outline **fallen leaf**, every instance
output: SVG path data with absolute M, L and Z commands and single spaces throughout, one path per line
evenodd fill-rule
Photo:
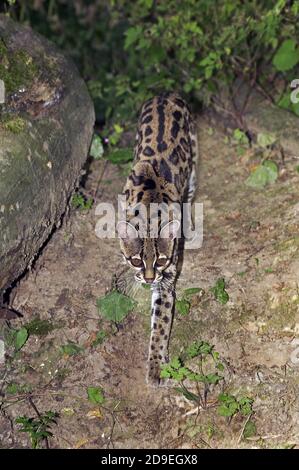
M 95 408 L 97 409 L 91 410 L 86 414 L 87 418 L 92 419 L 99 418 L 97 419 L 102 419 L 103 417 L 103 416 L 100 409 L 99 408 Z
M 80 439 L 79 442 L 78 440 L 74 446 L 75 449 L 81 448 L 82 447 L 87 444 L 88 444 L 89 440 L 85 438 Z

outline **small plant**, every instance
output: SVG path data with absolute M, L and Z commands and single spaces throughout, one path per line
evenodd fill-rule
M 254 400 L 252 398 L 245 396 L 237 398 L 233 395 L 226 393 L 221 393 L 218 397 L 219 406 L 218 407 L 218 415 L 228 418 L 229 422 L 231 421 L 234 416 L 238 414 L 246 418 L 247 418 L 242 432 L 242 436 L 246 439 L 251 437 L 256 434 L 256 426 L 254 422 L 250 419 L 251 415 L 254 413 L 252 408 Z
M 104 156 L 106 160 L 114 164 L 118 165 L 125 164 L 133 160 L 134 153 L 132 148 L 128 147 L 123 148 L 118 146 L 120 140 L 125 129 L 118 124 L 114 124 L 112 132 L 110 133 L 106 131 L 107 137 L 103 138 L 106 145 L 107 143 L 107 149 L 104 153 L 104 148 L 101 137 L 94 134 L 90 150 L 90 155 L 95 159 L 100 159 Z
M 5 129 L 13 133 L 17 134 L 23 131 L 26 127 L 26 121 L 22 118 L 18 117 L 14 117 L 16 118 L 4 120 L 3 125 L 4 129 Z
M 99 405 L 103 404 L 105 400 L 104 394 L 102 388 L 98 387 L 88 387 L 87 390 L 88 398 L 90 402 L 94 404 Z
M 97 160 L 102 158 L 104 152 L 104 148 L 102 143 L 102 139 L 97 135 L 94 135 L 93 138 L 90 149 L 90 156 Z
M 92 198 L 88 198 L 88 200 L 86 197 L 79 193 L 77 193 L 73 195 L 71 202 L 72 206 L 76 209 L 79 209 L 83 211 L 85 210 L 89 210 L 92 208 L 93 204 L 93 200 Z
M 229 295 L 226 290 L 225 287 L 225 282 L 224 278 L 219 278 L 216 282 L 214 286 L 210 289 L 212 293 L 213 293 L 216 300 L 223 305 L 227 303 L 229 299 Z
M 187 299 L 183 298 L 181 299 L 177 299 L 175 303 L 175 307 L 178 312 L 179 313 L 183 316 L 187 315 L 189 313 L 191 304 L 190 303 Z
M 25 416 L 21 416 L 16 419 L 16 423 L 22 426 L 18 431 L 28 433 L 31 441 L 32 448 L 36 449 L 40 447 L 41 443 L 49 437 L 53 436 L 52 432 L 50 431 L 50 427 L 54 424 L 56 424 L 56 420 L 58 416 L 58 414 L 52 411 L 48 411 L 41 415 L 36 418 L 32 418 Z
M 278 168 L 275 162 L 269 160 L 265 160 L 262 164 L 258 165 L 249 176 L 245 182 L 246 185 L 255 189 L 263 189 L 266 185 L 275 183 L 278 177 Z
M 21 328 L 21 329 L 16 332 L 15 339 L 15 350 L 18 351 L 23 347 L 27 340 L 29 335 L 27 329 L 24 327 Z
M 75 343 L 70 341 L 66 345 L 62 345 L 60 349 L 62 354 L 66 356 L 74 356 L 80 354 L 83 350 L 83 348 Z
M 113 129 L 112 131 L 107 138 L 107 143 L 108 141 L 109 145 L 115 147 L 119 142 L 124 131 L 124 128 L 120 125 L 116 123 L 113 125 Z
M 175 305 L 177 312 L 184 316 L 188 314 L 190 310 L 192 298 L 196 295 L 205 292 L 200 288 L 195 287 L 193 288 L 189 288 L 184 290 L 181 298 L 176 300 Z
M 249 140 L 245 132 L 238 128 L 234 130 L 233 135 L 233 140 L 239 144 L 242 145 L 248 146 L 249 142 Z
M 205 408 L 210 385 L 216 385 L 224 378 L 217 372 L 225 369 L 219 358 L 219 353 L 214 351 L 214 347 L 207 342 L 203 341 L 196 341 L 190 345 L 184 353 L 179 357 L 174 357 L 169 363 L 162 366 L 161 374 L 161 378 L 172 379 L 178 382 L 180 386 L 175 389 L 177 391 L 185 396 L 189 401 L 194 401 Z M 195 383 L 197 393 L 192 392 L 186 387 L 185 380 Z M 196 370 L 193 366 L 192 370 L 186 363 L 194 359 L 198 360 Z M 208 363 L 212 370 L 209 372 L 204 371 L 204 366 Z M 202 389 L 198 386 L 202 384 Z M 212 360 L 212 364 L 208 360 Z
M 113 290 L 103 297 L 97 299 L 97 306 L 99 311 L 103 317 L 112 322 L 116 324 L 120 323 L 128 314 L 135 307 L 136 303 L 133 299 L 121 293 L 116 290 Z
M 102 330 L 101 330 L 97 332 L 96 336 L 91 345 L 94 347 L 95 347 L 102 344 L 107 337 L 108 336 L 106 331 Z
M 238 155 L 240 156 L 244 155 L 244 154 L 249 147 L 249 140 L 245 132 L 238 128 L 234 130 L 232 138 L 232 143 L 236 145 L 236 150 Z
M 4 330 L 4 335 L 5 343 L 10 347 L 14 348 L 15 353 L 16 353 L 21 350 L 27 341 L 28 337 L 29 337 L 29 333 L 26 327 L 22 327 L 18 330 L 12 328 L 8 328 Z
M 253 412 L 252 405 L 254 400 L 246 396 L 239 399 L 232 395 L 223 393 L 218 396 L 218 400 L 220 404 L 218 408 L 218 415 L 232 418 L 236 413 L 240 413 L 241 415 L 245 417 L 249 415 Z
M 133 154 L 134 156 L 133 149 L 131 148 L 118 148 L 108 153 L 106 157 L 107 160 L 114 164 L 120 165 L 121 164 L 127 163 L 133 160 Z
M 21 385 L 16 383 L 9 383 L 6 388 L 5 390 L 6 394 L 11 395 L 21 394 L 28 393 L 32 390 L 32 386 L 29 384 L 25 384 Z
M 257 146 L 263 149 L 267 149 L 273 145 L 277 140 L 277 138 L 275 134 L 271 133 L 263 133 L 261 132 L 257 134 Z

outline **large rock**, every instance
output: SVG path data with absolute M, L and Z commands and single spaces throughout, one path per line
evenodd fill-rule
M 28 28 L 15 23 L 5 16 L 0 15 L 0 79 L 4 81 L 6 92 L 5 103 L 0 106 L 0 293 L 12 283 L 23 272 L 59 222 L 80 174 L 82 166 L 86 159 L 93 131 L 94 117 L 93 105 L 84 83 L 72 62 L 68 59 L 49 42 Z

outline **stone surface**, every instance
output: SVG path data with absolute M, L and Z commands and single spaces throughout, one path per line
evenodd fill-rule
M 5 16 L 0 14 L 0 69 L 4 75 L 3 79 L 7 92 L 4 104 L 0 105 L 0 292 L 9 286 L 28 266 L 60 220 L 65 210 L 70 196 L 75 186 L 86 158 L 92 135 L 94 120 L 94 109 L 85 84 L 72 62 L 61 53 L 49 42 L 28 28 L 15 23 Z

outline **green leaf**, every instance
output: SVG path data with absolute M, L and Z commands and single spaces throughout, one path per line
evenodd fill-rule
M 180 387 L 175 387 L 175 390 L 180 393 L 187 399 L 190 401 L 198 402 L 199 400 L 199 396 L 195 394 L 184 388 Z
M 240 411 L 243 416 L 247 416 L 252 413 L 252 405 L 254 400 L 251 398 L 247 397 L 243 397 L 239 400 L 240 410 Z
M 183 297 L 186 299 L 188 299 L 200 292 L 204 291 L 203 290 L 202 288 L 194 287 L 195 288 L 191 288 L 185 289 L 183 293 Z
M 257 143 L 260 147 L 265 148 L 271 145 L 277 140 L 275 135 L 270 133 L 258 133 L 257 138 Z
M 7 394 L 14 395 L 18 393 L 26 393 L 31 391 L 31 386 L 26 384 L 22 385 L 20 385 L 16 383 L 9 383 L 5 391 Z
M 246 439 L 252 437 L 256 435 L 256 426 L 254 422 L 250 420 L 246 423 L 246 424 L 244 428 L 243 435 L 244 438 Z
M 188 314 L 190 310 L 190 303 L 189 301 L 185 299 L 180 299 L 182 300 L 176 300 L 175 305 L 176 310 L 183 316 Z
M 90 151 L 90 155 L 95 159 L 99 159 L 103 156 L 104 150 L 104 149 L 101 138 L 99 136 L 95 135 L 93 137 L 91 146 Z
M 160 377 L 163 378 L 171 378 L 178 381 L 181 381 L 185 379 L 190 376 L 190 371 L 186 368 L 183 365 L 179 357 L 174 357 L 168 364 L 164 364 L 161 366 L 161 370 Z
M 113 127 L 115 132 L 120 135 L 124 132 L 124 128 L 118 124 L 116 122 Z
M 249 140 L 245 133 L 241 130 L 237 128 L 237 129 L 234 130 L 233 135 L 233 139 L 240 143 L 240 144 L 247 145 L 249 142 Z
M 211 374 L 206 374 L 205 377 L 206 383 L 210 384 L 214 384 L 216 385 L 219 381 L 223 379 L 224 378 L 216 373 L 209 373 Z
M 88 397 L 89 401 L 95 404 L 103 404 L 105 400 L 104 393 L 103 395 L 103 390 L 99 387 L 88 387 L 87 390 Z
M 142 28 L 141 26 L 138 26 L 134 27 L 130 27 L 125 33 L 126 39 L 125 37 L 125 42 L 124 47 L 126 51 L 132 44 L 133 44 L 139 40 L 142 36 Z
M 221 416 L 227 417 L 231 417 L 239 411 L 239 406 L 238 402 L 234 396 L 226 394 L 220 394 L 218 397 L 218 401 L 220 402 L 220 406 L 218 408 L 218 414 Z
M 62 345 L 60 349 L 61 349 L 62 354 L 64 354 L 70 356 L 74 356 L 80 354 L 83 350 L 83 348 L 73 342 L 70 342 L 65 345 Z
M 122 148 L 113 151 L 109 153 L 106 157 L 111 163 L 115 164 L 119 164 L 126 163 L 129 161 L 133 160 L 133 152 L 131 148 Z
M 286 39 L 281 45 L 277 51 L 273 58 L 273 64 L 278 71 L 286 71 L 292 69 L 299 61 L 299 50 L 296 41 L 293 39 Z
M 277 180 L 278 176 L 278 168 L 276 164 L 272 161 L 266 160 L 263 164 L 259 165 L 251 174 L 245 182 L 246 185 L 251 187 L 255 189 L 260 189 L 264 188 L 268 184 L 273 184 Z
M 213 287 L 210 289 L 212 293 L 213 293 L 216 300 L 223 305 L 227 303 L 229 299 L 229 296 L 226 290 L 225 289 L 225 281 L 223 278 L 219 278 L 216 282 L 214 287 Z
M 131 310 L 132 311 L 136 304 L 134 300 L 114 290 L 103 297 L 97 299 L 97 306 L 101 314 L 107 319 L 116 323 L 120 323 L 128 314 Z
M 238 410 L 238 405 L 239 404 L 235 403 L 228 406 L 226 404 L 218 406 L 218 413 L 220 416 L 227 417 L 232 417 Z
M 192 344 L 188 347 L 186 352 L 188 357 L 191 358 L 191 359 L 200 355 L 204 355 L 211 354 L 214 346 L 211 345 L 207 342 L 201 341 L 197 341 Z
M 93 199 L 91 198 L 86 199 L 83 195 L 79 193 L 76 193 L 72 196 L 71 203 L 74 208 L 82 210 L 82 211 L 91 209 L 93 205 Z
M 9 394 L 13 395 L 18 393 L 19 391 L 19 385 L 15 383 L 12 383 L 8 385 L 6 389 L 6 393 Z
M 92 346 L 95 347 L 103 343 L 106 337 L 107 337 L 107 333 L 103 330 L 101 330 L 97 332 L 95 340 L 92 342 Z
M 15 338 L 15 348 L 17 351 L 21 349 L 24 345 L 26 342 L 28 338 L 28 332 L 26 328 L 24 327 L 17 331 Z
M 277 104 L 280 108 L 285 109 L 290 109 L 291 103 L 291 101 L 290 92 L 286 92 L 281 96 L 277 102 Z
M 292 112 L 296 115 L 299 116 L 299 102 L 297 103 L 292 103 L 291 100 L 290 92 L 287 92 L 282 95 L 277 103 L 278 106 L 283 109 L 286 109 Z
M 275 162 L 274 162 L 270 160 L 266 160 L 265 162 L 264 160 L 263 166 L 267 169 L 268 173 L 268 181 L 269 183 L 273 183 L 277 180 L 278 176 L 278 168 Z

